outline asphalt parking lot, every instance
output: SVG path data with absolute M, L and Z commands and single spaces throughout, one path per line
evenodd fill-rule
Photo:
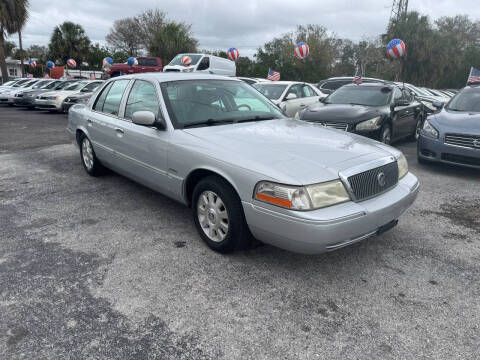
M 66 115 L 2 107 L 0 114 L 0 358 L 5 359 L 475 359 L 480 352 L 480 172 L 456 167 L 417 165 L 414 142 L 396 145 L 406 154 L 412 172 L 420 178 L 422 188 L 416 203 L 401 219 L 397 228 L 380 236 L 332 253 L 315 256 L 296 255 L 267 245 L 226 256 L 210 251 L 196 233 L 189 209 L 132 181 L 112 173 L 100 178 L 89 177 L 82 168 L 77 149 L 70 143 L 65 130 Z

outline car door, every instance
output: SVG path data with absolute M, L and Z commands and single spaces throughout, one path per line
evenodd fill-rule
M 118 160 L 115 156 L 114 150 L 117 139 L 120 134 L 118 126 L 119 119 L 118 116 L 120 109 L 121 98 L 131 80 L 123 79 L 109 82 L 100 92 L 93 104 L 91 111 L 88 112 L 86 120 L 88 135 L 92 143 L 95 152 L 100 161 L 116 168 L 118 165 Z
M 282 103 L 284 110 L 285 114 L 289 117 L 293 117 L 300 110 L 306 106 L 304 97 L 302 89 L 303 84 L 295 84 L 290 86 L 286 93 L 284 100 Z M 296 95 L 296 98 L 287 100 L 288 95 L 292 93 Z
M 113 149 L 122 173 L 146 185 L 164 193 L 168 192 L 167 159 L 167 150 L 170 132 L 155 127 L 139 125 L 132 122 L 133 114 L 138 111 L 150 111 L 154 113 L 157 119 L 162 116 L 160 108 L 159 96 L 160 92 L 155 83 L 145 80 L 135 80 L 126 93 L 122 111 L 116 124 L 115 130 L 116 134 Z
M 405 96 L 401 89 L 396 87 L 393 94 L 392 101 L 392 111 L 391 115 L 393 126 L 392 133 L 393 131 L 393 138 L 397 139 L 408 135 L 410 130 L 410 124 L 412 120 L 413 112 L 409 106 L 410 102 Z

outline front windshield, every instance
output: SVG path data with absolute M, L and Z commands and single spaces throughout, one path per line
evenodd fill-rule
M 205 122 L 222 122 L 255 121 L 284 118 L 279 108 L 250 86 L 241 81 L 221 80 L 188 80 L 184 81 L 177 81 L 165 82 L 161 84 L 163 96 L 171 119 L 176 128 L 182 128 Z M 206 126 L 211 123 L 201 125 Z
M 42 89 L 53 89 L 62 82 L 60 81 L 53 81 L 48 84 L 42 87 Z
M 196 65 L 200 59 L 203 55 L 195 54 L 179 54 L 167 65 L 183 65 L 181 61 L 181 58 L 184 56 L 189 56 L 191 59 L 191 65 Z
M 433 95 L 428 92 L 412 85 L 405 85 L 409 88 L 417 95 L 426 96 L 431 97 Z
M 77 83 L 77 81 L 63 81 L 59 82 L 54 89 L 56 90 L 60 90 L 72 85 L 73 84 Z
M 476 112 L 480 112 L 480 88 L 471 88 L 469 89 L 465 89 L 460 92 L 453 97 L 450 101 L 446 107 L 447 110 L 455 111 Z
M 30 80 L 26 82 L 21 85 L 20 87 L 26 88 L 27 87 L 33 86 L 34 84 L 38 82 L 38 80 Z
M 383 106 L 389 104 L 392 89 L 388 87 L 352 86 L 344 86 L 332 93 L 324 102 L 327 104 L 354 104 L 368 106 Z
M 0 86 L 9 86 L 13 85 L 16 81 L 19 81 L 17 80 L 13 81 L 8 81 L 5 83 Z
M 16 82 L 13 86 L 14 87 L 20 87 L 24 84 L 28 82 L 30 82 L 33 80 L 29 79 L 22 79 L 24 80 L 20 80 Z
M 85 82 L 77 82 L 79 83 L 75 83 L 69 86 L 64 88 L 64 90 L 70 91 L 79 90 L 83 88 L 87 83 Z
M 52 81 L 50 80 L 42 80 L 44 81 L 39 81 L 39 82 L 35 84 L 34 88 L 43 89 L 50 84 L 51 84 Z
M 279 99 L 285 90 L 287 86 L 288 85 L 276 84 L 262 84 L 258 83 L 253 85 L 255 88 L 268 98 L 272 100 L 275 100 Z

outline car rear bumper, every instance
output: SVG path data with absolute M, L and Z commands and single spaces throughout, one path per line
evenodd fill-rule
M 308 254 L 313 254 L 332 251 L 379 234 L 396 225 L 397 220 L 414 201 L 419 191 L 418 179 L 409 172 L 393 189 L 374 198 L 358 203 L 350 202 L 309 212 L 299 212 L 294 216 L 279 213 L 259 203 L 242 202 L 247 222 L 252 233 L 259 240 L 290 251 Z
M 417 154 L 418 158 L 425 161 L 438 162 L 463 166 L 473 168 L 480 169 L 480 148 L 478 149 L 445 144 L 442 140 L 433 139 L 420 135 L 417 145 Z

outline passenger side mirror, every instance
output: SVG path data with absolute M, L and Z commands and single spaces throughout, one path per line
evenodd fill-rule
M 396 101 L 391 105 L 392 110 L 396 108 L 397 107 L 407 106 L 411 104 L 410 103 L 408 100 L 401 99 Z
M 138 111 L 133 113 L 132 118 L 132 122 L 139 125 L 148 126 L 154 126 L 156 123 L 156 118 L 154 113 L 150 111 Z
M 438 109 L 439 109 L 443 108 L 444 104 L 443 102 L 439 101 L 435 101 L 431 103 L 433 104 L 432 105 Z
M 285 100 L 288 100 L 286 101 L 290 100 L 295 99 L 297 98 L 296 94 L 292 93 L 289 93 L 285 98 Z

